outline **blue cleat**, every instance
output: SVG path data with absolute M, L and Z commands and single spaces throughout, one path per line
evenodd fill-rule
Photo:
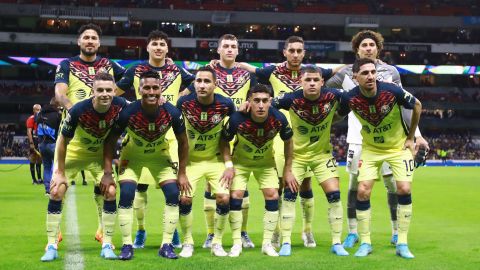
M 338 256 L 348 256 L 349 254 L 344 248 L 341 244 L 337 243 L 337 244 L 332 245 L 331 252 Z
M 177 230 L 178 229 L 175 229 L 172 240 L 172 244 L 174 248 L 182 248 L 182 243 L 181 245 L 179 234 Z
M 345 248 L 352 248 L 359 240 L 358 234 L 354 233 L 349 233 L 344 241 L 343 246 Z
M 118 258 L 113 251 L 113 247 L 112 245 L 107 243 L 108 244 L 103 244 L 100 256 L 104 258 L 109 260 L 113 260 L 118 259 Z
M 291 254 L 291 244 L 289 243 L 285 243 L 283 244 L 282 244 L 281 248 L 278 254 L 280 256 L 290 256 Z
M 366 243 L 362 243 L 359 248 L 355 254 L 355 257 L 365 257 L 372 253 L 373 250 L 371 244 Z
M 202 244 L 202 248 L 210 248 L 212 247 L 212 243 L 214 236 L 214 234 L 208 234 L 206 239 L 203 245 Z
M 49 246 L 48 244 L 45 254 L 41 257 L 41 261 L 46 262 L 52 261 L 58 258 L 58 254 L 57 249 L 54 244 L 50 244 Z
M 393 234 L 391 240 L 391 244 L 393 245 L 397 245 L 398 238 L 398 234 Z
M 396 247 L 396 255 L 397 255 L 403 258 L 408 259 L 413 259 L 414 257 L 414 256 L 410 251 L 407 244 L 398 244 Z
M 242 231 L 241 234 L 242 247 L 245 248 L 254 248 L 255 246 L 251 239 L 246 231 Z
M 136 234 L 135 239 L 133 244 L 133 248 L 137 249 L 142 248 L 144 248 L 147 234 L 145 230 L 138 230 Z
M 178 259 L 178 257 L 174 251 L 173 245 L 166 243 L 162 245 L 158 253 L 159 256 L 169 259 Z
M 131 260 L 133 257 L 134 253 L 132 245 L 123 245 L 122 249 L 121 250 L 121 254 L 117 257 L 121 260 Z

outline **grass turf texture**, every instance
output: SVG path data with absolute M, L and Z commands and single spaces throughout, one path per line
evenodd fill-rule
M 416 172 L 413 188 L 414 213 L 409 236 L 409 245 L 416 258 L 412 260 L 405 260 L 395 256 L 395 249 L 390 243 L 391 229 L 387 207 L 385 189 L 380 181 L 376 184 L 372 197 L 372 232 L 373 254 L 366 258 L 357 258 L 353 256 L 358 244 L 350 251 L 349 257 L 337 257 L 330 253 L 330 235 L 326 211 L 326 199 L 318 184 L 314 184 L 315 208 L 314 232 L 318 246 L 313 249 L 304 248 L 301 239 L 301 210 L 298 202 L 297 209 L 297 220 L 292 234 L 293 248 L 291 257 L 271 258 L 261 254 L 260 248 L 263 230 L 262 220 L 264 202 L 254 180 L 249 183 L 251 202 L 249 221 L 249 234 L 256 245 L 255 249 L 245 249 L 239 258 L 216 258 L 210 255 L 210 251 L 201 248 L 206 232 L 203 211 L 203 193 L 200 187 L 194 201 L 194 231 L 195 249 L 194 256 L 189 259 L 169 260 L 156 256 L 161 239 L 162 215 L 164 200 L 161 190 L 150 188 L 146 222 L 148 237 L 145 249 L 136 250 L 133 261 L 107 261 L 100 258 L 100 244 L 93 240 L 97 224 L 96 212 L 93 200 L 93 183 L 82 187 L 77 180 L 76 198 L 81 246 L 85 269 L 151 269 L 160 267 L 167 269 L 334 269 L 480 269 L 479 222 L 478 199 L 480 187 L 480 168 L 454 167 L 424 167 Z M 50 263 L 39 262 L 46 244 L 45 217 L 48 199 L 43 195 L 43 186 L 32 185 L 27 165 L 0 165 L 0 225 L 0 232 L 3 248 L 0 263 L 0 269 L 65 269 L 65 259 L 68 246 L 65 224 L 66 213 L 63 214 L 62 229 L 64 240 L 59 247 L 59 259 Z M 344 167 L 340 167 L 342 199 L 345 208 L 348 180 Z M 117 256 L 121 247 L 121 238 L 118 222 L 114 239 Z M 224 236 L 224 247 L 228 251 L 232 243 L 229 228 Z M 342 238 L 347 234 L 346 217 Z

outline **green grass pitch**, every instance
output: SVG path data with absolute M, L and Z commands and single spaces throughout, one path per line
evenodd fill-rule
M 417 170 L 413 185 L 413 217 L 409 237 L 409 245 L 416 258 L 412 260 L 405 260 L 395 256 L 395 248 L 389 244 L 391 232 L 386 200 L 386 193 L 382 183 L 376 183 L 372 198 L 372 238 L 374 250 L 371 256 L 360 259 L 352 256 L 358 246 L 351 250 L 349 257 L 337 257 L 330 253 L 330 237 L 326 211 L 326 199 L 318 185 L 313 186 L 316 205 L 315 211 L 314 232 L 318 246 L 313 249 L 304 248 L 300 238 L 301 224 L 301 211 L 298 202 L 297 219 L 292 237 L 293 247 L 292 257 L 270 258 L 260 253 L 262 230 L 263 200 L 255 182 L 250 180 L 251 205 L 249 219 L 249 232 L 256 246 L 253 250 L 245 250 L 239 258 L 216 258 L 211 256 L 209 251 L 201 248 L 205 235 L 202 185 L 194 201 L 194 230 L 195 251 L 191 259 L 168 260 L 158 257 L 157 252 L 161 239 L 162 215 L 164 200 L 160 189 L 150 188 L 146 222 L 148 237 L 145 249 L 136 250 L 133 261 L 106 261 L 100 258 L 100 245 L 93 240 L 97 224 L 96 212 L 93 200 L 93 185 L 75 187 L 80 244 L 84 269 L 230 269 L 234 270 L 241 269 L 480 269 L 480 213 L 479 209 L 480 187 L 480 167 L 426 167 Z M 39 262 L 46 242 L 45 224 L 47 200 L 43 193 L 43 186 L 32 186 L 27 165 L 0 165 L 0 231 L 2 247 L 0 258 L 0 269 L 66 269 L 64 260 L 70 244 L 65 233 L 65 222 L 61 223 L 64 239 L 59 248 L 59 259 L 50 263 Z M 347 175 L 341 166 L 341 186 L 343 206 L 346 205 Z M 232 244 L 230 231 L 228 229 L 224 238 L 224 246 L 227 251 Z M 118 224 L 114 241 L 118 255 L 121 242 Z M 348 230 L 345 221 L 344 236 Z

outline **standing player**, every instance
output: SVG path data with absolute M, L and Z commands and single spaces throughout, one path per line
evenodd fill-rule
M 193 191 L 189 194 L 182 194 L 180 205 L 180 222 L 184 235 L 183 249 L 179 255 L 183 257 L 192 257 L 193 251 L 192 224 L 193 220 L 192 207 L 192 199 L 195 195 L 196 188 L 198 181 L 205 177 L 211 188 L 211 193 L 215 195 L 216 201 L 216 209 L 214 227 L 214 237 L 212 242 L 211 253 L 215 256 L 228 256 L 222 246 L 222 238 L 229 212 L 229 185 L 234 174 L 232 163 L 224 163 L 219 150 L 220 136 L 224 119 L 235 111 L 235 107 L 231 99 L 213 93 L 216 87 L 215 71 L 207 67 L 203 67 L 198 70 L 194 84 L 195 92 L 180 98 L 177 105 L 178 109 L 182 111 L 185 118 L 189 142 L 189 161 L 187 165 L 187 175 Z
M 185 169 L 188 157 L 188 144 L 182 115 L 173 105 L 167 102 L 163 105 L 158 105 L 162 90 L 159 72 L 149 70 L 140 75 L 139 95 L 141 95 L 141 99 L 134 102 L 121 112 L 118 120 L 107 140 L 104 162 L 105 173 L 102 182 L 102 186 L 113 185 L 112 164 L 115 146 L 120 135 L 126 130 L 127 134 L 120 157 L 119 176 L 120 190 L 119 215 L 119 222 L 122 234 L 123 247 L 119 258 L 123 260 L 130 260 L 133 256 L 133 250 L 131 233 L 133 216 L 132 204 L 134 199 L 137 184 L 142 175 L 147 175 L 149 179 L 155 179 L 163 191 L 166 201 L 163 218 L 163 239 L 158 255 L 171 259 L 176 259 L 177 257 L 171 245 L 173 234 L 179 218 L 179 186 L 183 193 L 189 190 Z M 180 159 L 178 170 L 178 187 L 177 182 L 176 169 L 173 165 L 168 150 L 170 141 L 166 139 L 167 131 L 172 127 L 178 142 L 178 155 Z
M 116 81 L 121 78 L 125 70 L 118 64 L 106 58 L 96 55 L 100 46 L 100 37 L 102 33 L 100 26 L 91 23 L 82 26 L 79 28 L 77 43 L 80 48 L 80 55 L 64 60 L 58 65 L 55 77 L 55 97 L 62 107 L 68 110 L 76 103 L 90 97 L 92 92 L 93 80 L 96 74 L 101 71 L 113 75 Z M 103 234 L 101 220 L 103 197 L 98 186 L 94 186 L 94 197 L 98 212 L 98 226 L 95 239 L 101 243 Z
M 295 217 L 295 203 L 298 192 L 298 188 L 302 183 L 308 170 L 312 171 L 326 195 L 329 204 L 328 211 L 328 219 L 330 224 L 332 237 L 332 246 L 331 251 L 335 254 L 341 256 L 347 256 L 348 254 L 341 244 L 341 235 L 343 223 L 343 211 L 340 198 L 339 178 L 335 159 L 332 155 L 332 147 L 330 143 L 330 135 L 331 125 L 341 97 L 341 92 L 331 88 L 322 88 L 323 80 L 320 70 L 313 66 L 302 69 L 302 90 L 289 93 L 275 99 L 274 106 L 289 111 L 291 122 L 297 131 L 293 136 L 294 145 L 292 170 L 295 178 L 285 179 L 284 199 L 281 209 L 282 248 L 279 252 L 279 256 L 291 256 L 291 234 Z
M 398 241 L 396 245 L 396 254 L 404 258 L 414 258 L 413 254 L 409 251 L 407 243 L 407 235 L 410 223 L 412 212 L 411 185 L 414 169 L 413 155 L 414 151 L 414 137 L 421 113 L 421 105 L 420 101 L 401 88 L 393 84 L 376 81 L 377 73 L 374 59 L 361 58 L 356 60 L 352 68 L 354 78 L 359 85 L 348 92 L 343 98 L 339 115 L 345 115 L 352 110 L 362 125 L 361 133 L 363 138 L 363 147 L 361 157 L 362 165 L 359 169 L 358 180 L 358 189 L 356 205 L 356 211 L 361 244 L 355 256 L 364 257 L 372 252 L 372 247 L 370 237 L 371 212 L 370 207 L 370 197 L 374 182 L 378 179 L 378 171 L 384 162 L 388 162 L 391 166 L 396 184 L 398 200 L 397 216 L 398 220 Z M 409 129 L 405 126 L 400 106 L 413 110 Z
M 158 30 L 151 31 L 147 38 L 147 51 L 149 55 L 149 59 L 133 66 L 127 69 L 123 78 L 117 83 L 117 87 L 125 92 L 131 89 L 135 92 L 137 99 L 142 99 L 140 91 L 136 91 L 139 87 L 141 74 L 146 71 L 152 70 L 158 73 L 160 78 L 159 80 L 162 90 L 162 96 L 171 104 L 176 105 L 179 93 L 182 86 L 188 86 L 194 80 L 194 76 L 184 69 L 172 63 L 168 63 L 166 59 L 169 49 L 169 40 L 167 34 Z M 134 201 L 134 209 L 138 228 L 135 239 L 134 248 L 143 248 L 145 244 L 147 234 L 145 228 L 145 212 L 148 199 L 147 195 L 148 183 L 155 180 L 142 175 L 137 184 L 137 188 Z M 171 129 L 167 134 L 167 138 L 170 146 L 170 155 L 176 166 L 178 166 L 177 143 L 174 133 Z M 174 240 L 174 244 L 179 244 L 178 234 L 175 232 Z
M 265 198 L 264 228 L 262 252 L 269 256 L 279 256 L 272 245 L 271 239 L 279 218 L 278 191 L 279 186 L 273 153 L 273 139 L 279 133 L 284 142 L 284 150 L 285 158 L 284 175 L 287 182 L 296 181 L 292 173 L 292 159 L 293 143 L 291 139 L 293 133 L 285 116 L 271 106 L 272 95 L 270 90 L 265 85 L 259 84 L 250 89 L 248 97 L 251 108 L 248 114 L 237 112 L 232 115 L 222 131 L 221 151 L 224 158 L 227 162 L 232 158 L 236 173 L 231 188 L 230 213 L 230 222 L 233 240 L 233 244 L 229 256 L 234 257 L 239 256 L 242 250 L 241 235 L 242 212 L 241 207 L 243 196 L 249 179 L 252 172 Z M 230 157 L 230 150 L 228 142 L 232 140 L 237 135 L 233 152 L 233 157 Z
M 29 143 L 29 152 L 30 170 L 32 178 L 32 184 L 39 184 L 43 183 L 41 174 L 41 170 L 42 158 L 40 152 L 38 151 L 37 130 L 37 124 L 35 120 L 35 116 L 39 113 L 41 109 L 41 105 L 35 104 L 33 107 L 33 114 L 26 120 L 27 134 L 28 139 Z M 34 174 L 36 170 L 37 176 Z M 37 182 L 37 177 L 39 178 Z
M 283 51 L 286 61 L 277 65 L 272 65 L 265 68 L 257 68 L 245 63 L 240 63 L 239 66 L 248 70 L 256 75 L 261 83 L 271 84 L 274 92 L 274 97 L 278 97 L 284 94 L 302 90 L 301 77 L 301 68 L 302 62 L 305 56 L 304 39 L 298 36 L 292 36 L 286 39 Z M 314 200 L 311 185 L 311 174 L 309 171 L 300 187 L 300 194 L 303 213 L 303 222 L 302 237 L 305 247 L 315 247 L 316 245 L 312 231 L 312 223 L 314 215 Z M 274 141 L 275 159 L 279 179 L 282 184 L 283 165 L 285 158 L 283 154 L 283 144 L 281 139 L 277 136 Z M 277 231 L 271 239 L 275 246 L 279 246 L 280 240 L 279 234 Z M 321 69 L 324 78 L 330 78 L 333 71 L 330 69 Z M 282 112 L 287 118 L 290 123 L 290 115 L 286 112 Z
M 57 165 L 50 186 L 50 200 L 48 205 L 47 224 L 48 245 L 42 261 L 51 261 L 57 258 L 57 237 L 60 225 L 63 199 L 67 189 L 67 180 L 74 176 L 82 169 L 89 171 L 94 176 L 97 186 L 99 185 L 103 174 L 102 169 L 103 143 L 123 107 L 127 104 L 123 98 L 115 97 L 115 83 L 112 75 L 105 73 L 99 73 L 94 77 L 92 91 L 93 97 L 76 103 L 69 111 L 64 121 L 61 133 L 58 139 L 56 152 L 57 156 Z M 101 255 L 106 259 L 116 259 L 111 242 L 115 226 L 116 210 L 115 186 L 111 185 L 104 194 L 102 221 L 104 234 Z
M 353 112 L 348 115 L 348 127 L 347 142 L 349 145 L 346 169 L 350 176 L 347 210 L 349 233 L 344 242 L 344 248 L 351 248 L 358 241 L 356 211 L 357 182 L 362 146 L 361 125 Z M 381 61 L 378 58 L 383 47 L 383 37 L 379 33 L 369 30 L 364 30 L 356 34 L 352 39 L 352 48 L 358 58 L 368 58 L 374 60 L 377 68 L 377 79 L 381 81 L 392 82 L 401 87 L 400 76 L 396 68 Z M 387 192 L 388 202 L 390 210 L 392 227 L 392 236 L 391 243 L 395 245 L 398 237 L 397 229 L 398 225 L 397 218 L 397 203 L 396 186 L 392 171 L 388 163 L 384 163 L 382 167 L 381 172 Z M 343 88 L 345 90 L 350 90 L 357 84 L 353 78 L 352 65 L 348 65 L 338 72 L 329 80 L 325 83 L 329 87 Z M 418 128 L 415 132 L 416 140 L 416 148 L 423 147 L 428 150 L 428 144 L 422 137 Z M 407 124 L 411 118 L 411 110 L 402 109 L 402 114 L 406 120 Z

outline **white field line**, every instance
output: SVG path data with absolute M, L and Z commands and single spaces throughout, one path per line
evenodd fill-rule
M 67 250 L 64 262 L 65 264 L 65 270 L 80 270 L 84 269 L 84 259 L 81 250 L 77 213 L 75 186 L 70 186 L 67 193 L 65 205 L 66 211 L 64 211 L 66 214 L 66 246 Z

